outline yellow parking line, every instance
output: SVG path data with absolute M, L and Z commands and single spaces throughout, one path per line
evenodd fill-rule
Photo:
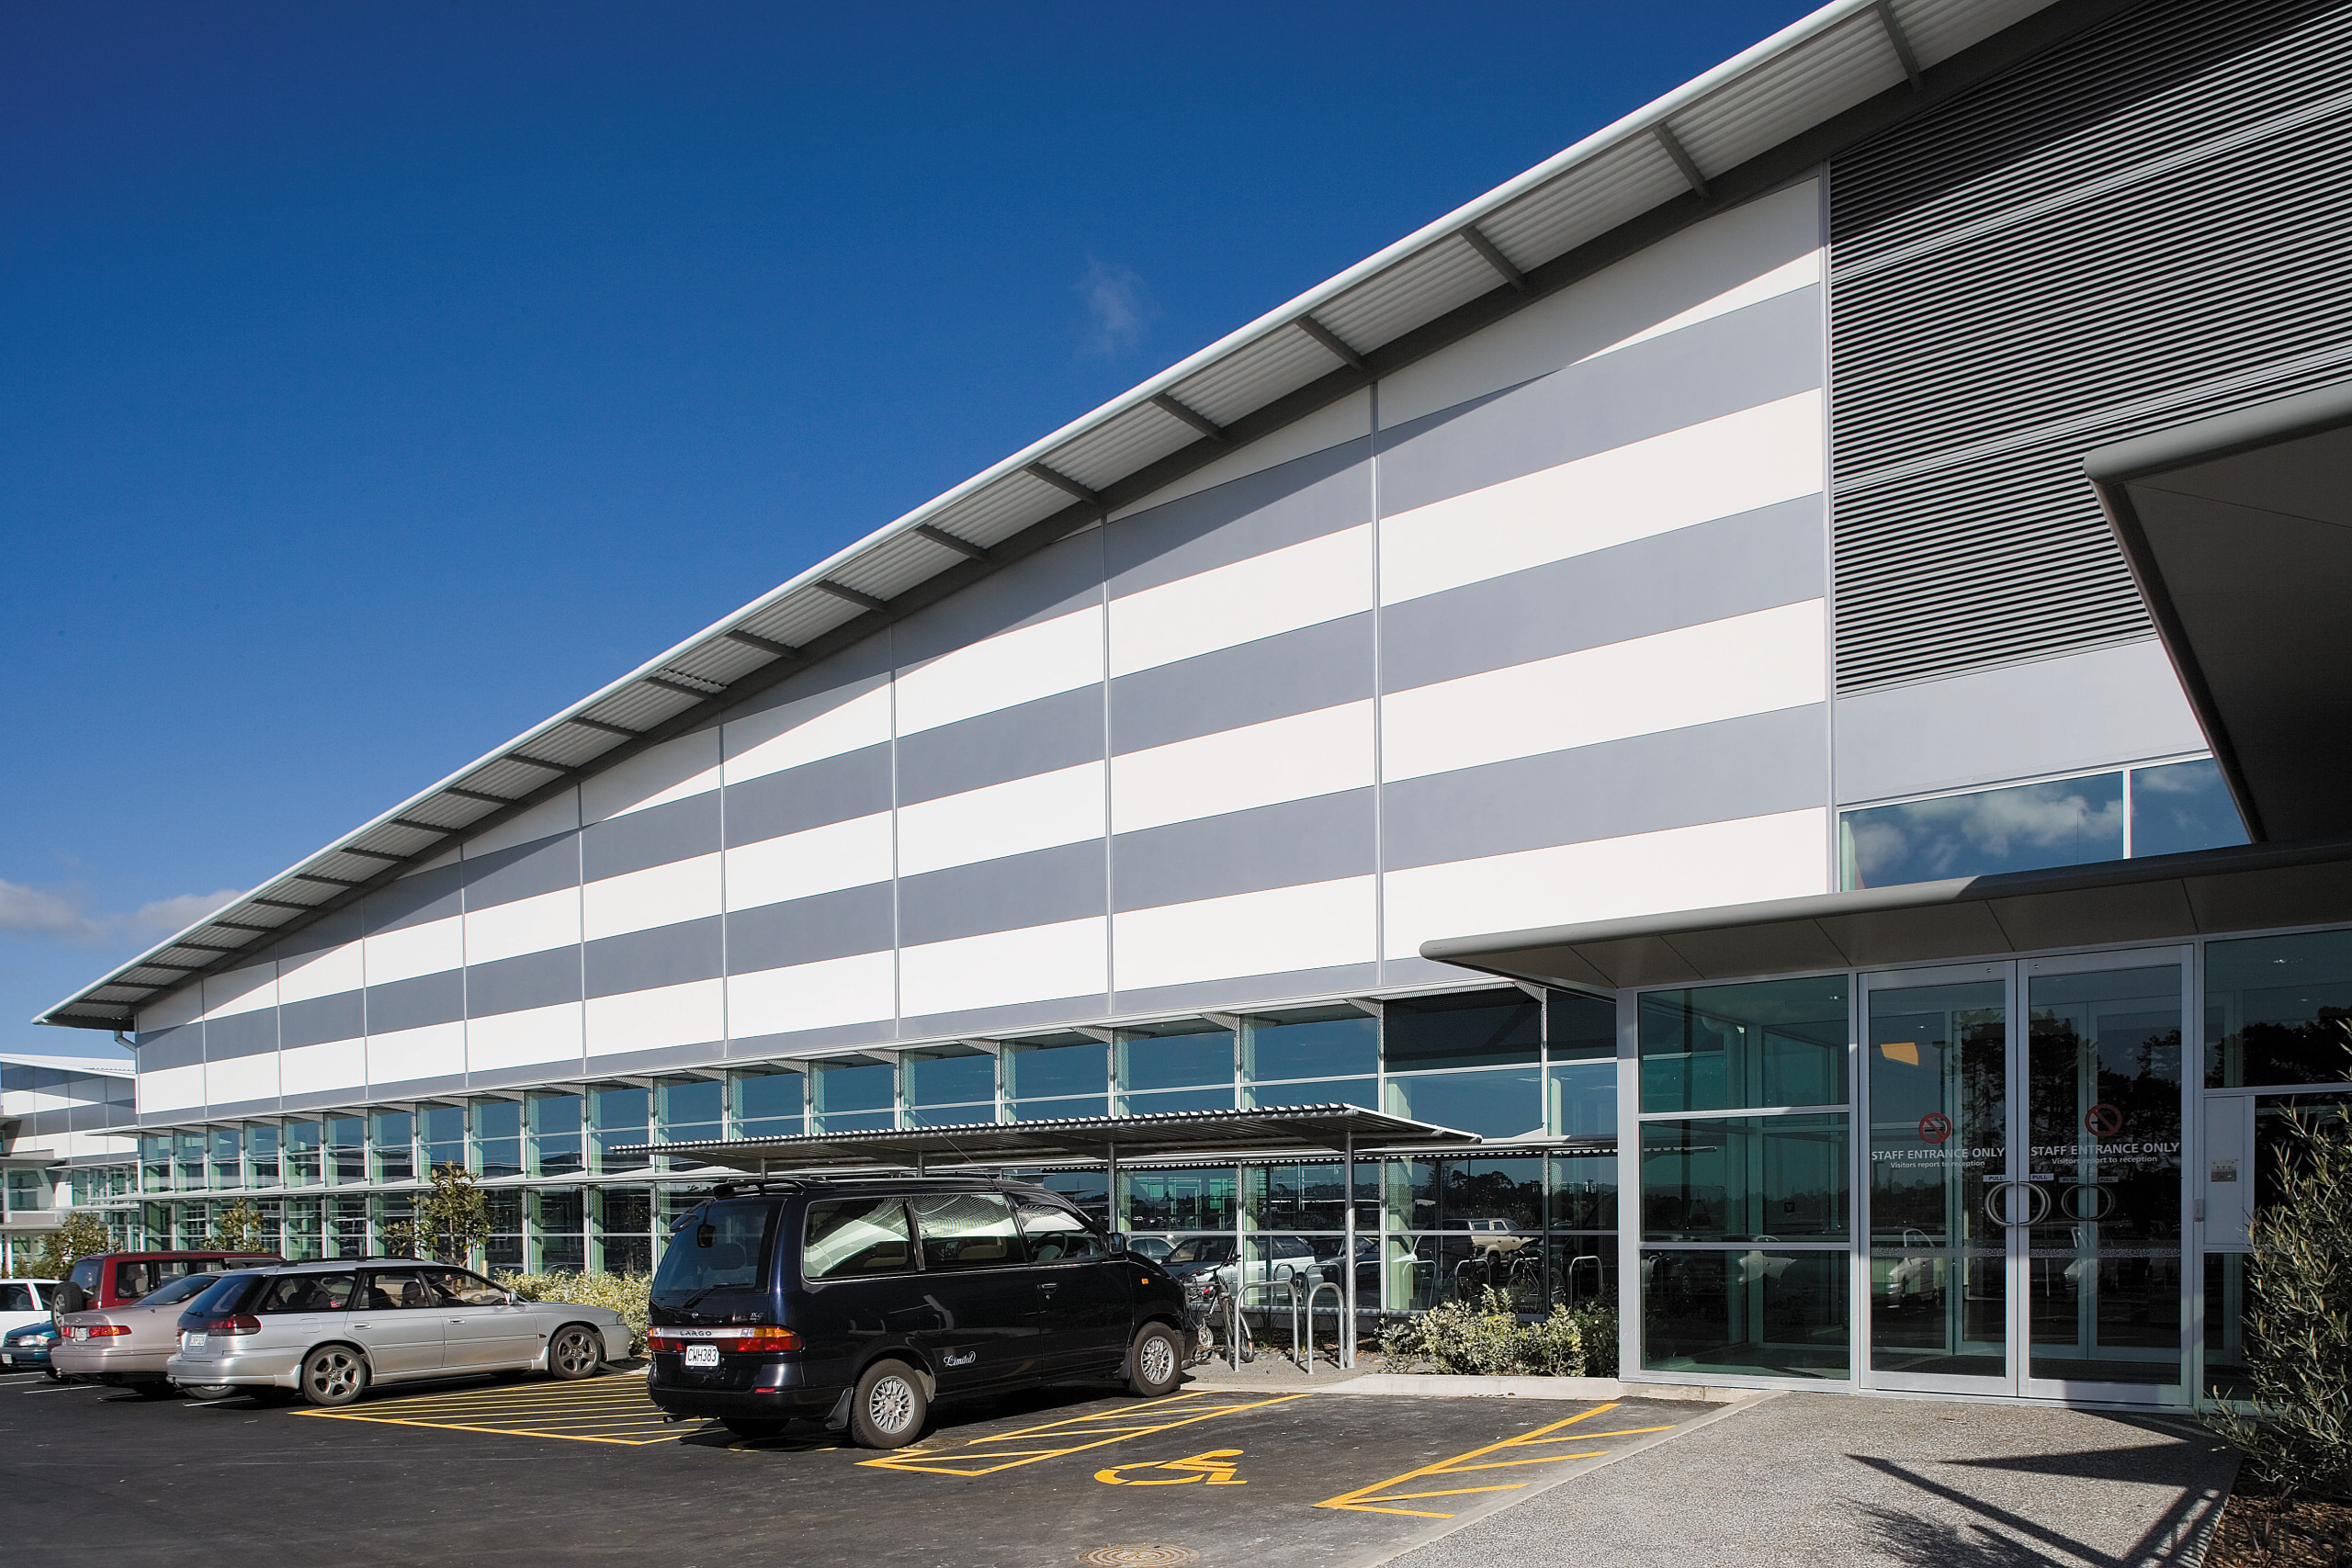
M 1139 1407 L 1129 1406 L 973 1439 L 961 1449 L 940 1453 L 918 1446 L 860 1463 L 867 1467 L 971 1477 L 986 1475 L 1237 1414 L 1290 1403 L 1311 1396 L 1305 1393 L 1211 1407 L 1190 1406 L 1194 1413 L 1166 1419 L 1154 1418 L 1177 1404 L 1216 1396 L 1205 1391 L 1179 1394 Z M 1013 1450 L 996 1448 L 995 1444 L 1057 1436 L 1087 1436 L 1089 1440 Z
M 680 1434 L 672 1433 L 647 1438 L 632 1439 L 620 1437 L 555 1433 L 527 1428 L 510 1428 L 449 1422 L 417 1421 L 349 1412 L 321 1410 L 297 1413 L 323 1418 L 361 1421 L 445 1430 L 459 1430 L 497 1435 L 551 1438 L 559 1439 L 608 1443 L 628 1446 L 648 1446 L 652 1443 L 674 1440 Z
M 585 1387 L 570 1384 L 527 1388 L 505 1387 L 379 1399 L 361 1408 L 299 1411 L 303 1416 L 417 1427 L 639 1446 L 674 1440 L 685 1434 L 651 1404 L 644 1384 L 634 1380 Z
M 1528 1458 L 1487 1460 L 1486 1456 L 1505 1450 L 1668 1430 L 1672 1424 L 1596 1433 L 1581 1432 L 1557 1437 L 1548 1435 L 1617 1407 L 1615 1401 L 1523 1434 L 1432 1463 L 1314 1505 L 1319 1508 L 1394 1514 L 1433 1518 L 1453 1518 L 1451 1513 L 1382 1506 L 1394 1503 L 1521 1489 L 1526 1482 L 1413 1492 L 1393 1492 L 1388 1490 L 1420 1479 L 1602 1456 L 1609 1450 L 1584 1450 Z

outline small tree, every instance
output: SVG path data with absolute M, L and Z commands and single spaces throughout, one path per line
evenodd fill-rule
M 2287 1135 L 2277 1151 L 2279 1179 L 2275 1199 L 2260 1207 L 2252 1222 L 2244 1343 L 2255 1395 L 2251 1413 L 2222 1407 L 2207 1418 L 2216 1432 L 2243 1453 L 2255 1477 L 2286 1498 L 2300 1494 L 2352 1496 L 2352 1105 L 2315 1116 L 2289 1111 Z
M 403 1257 L 428 1256 L 441 1262 L 463 1265 L 491 1233 L 487 1200 L 471 1173 L 457 1164 L 445 1162 L 433 1169 L 430 1188 L 417 1196 L 411 1219 L 388 1223 L 380 1234 L 388 1252 Z
M 66 1279 L 74 1263 L 81 1258 L 118 1251 L 102 1219 L 88 1211 L 71 1210 L 60 1229 L 45 1235 L 33 1264 L 33 1278 Z
M 258 1205 L 250 1199 L 242 1199 L 215 1216 L 206 1245 L 209 1249 L 235 1253 L 261 1253 L 267 1250 L 264 1236 L 264 1215 Z

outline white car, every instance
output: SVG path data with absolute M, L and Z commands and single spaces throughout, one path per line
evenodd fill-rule
M 44 1279 L 0 1279 L 0 1371 L 45 1371 L 55 1376 L 51 1361 L 49 1335 L 55 1292 L 62 1281 Z

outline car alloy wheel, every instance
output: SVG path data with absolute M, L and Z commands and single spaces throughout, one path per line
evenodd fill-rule
M 911 1423 L 915 1401 L 914 1392 L 909 1380 L 901 1375 L 892 1374 L 878 1381 L 869 1393 L 866 1407 L 868 1418 L 876 1430 L 887 1435 L 895 1436 L 906 1430 Z
M 1176 1371 L 1176 1356 L 1172 1343 L 1168 1337 L 1161 1335 L 1147 1336 L 1138 1357 L 1138 1369 L 1147 1382 L 1157 1385 L 1168 1382 Z
M 575 1325 L 560 1329 L 550 1343 L 548 1354 L 548 1368 L 551 1376 L 564 1381 L 589 1377 L 598 1371 L 602 1363 L 601 1344 L 592 1330 Z
M 328 1346 L 313 1353 L 304 1362 L 301 1391 L 305 1399 L 314 1405 L 334 1406 L 351 1404 L 364 1392 L 369 1378 L 367 1364 L 356 1351 L 343 1346 Z

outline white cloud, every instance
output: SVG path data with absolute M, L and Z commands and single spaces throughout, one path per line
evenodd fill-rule
M 1089 322 L 1081 342 L 1085 352 L 1112 359 L 1137 345 L 1157 311 L 1149 301 L 1139 276 L 1130 269 L 1089 255 L 1086 277 L 1078 285 Z
M 207 894 L 187 894 L 151 902 L 130 913 L 92 912 L 87 893 L 79 886 L 46 887 L 21 885 L 0 879 L 0 931 L 85 946 L 96 946 L 128 938 L 175 932 L 239 897 L 239 890 L 224 889 Z

